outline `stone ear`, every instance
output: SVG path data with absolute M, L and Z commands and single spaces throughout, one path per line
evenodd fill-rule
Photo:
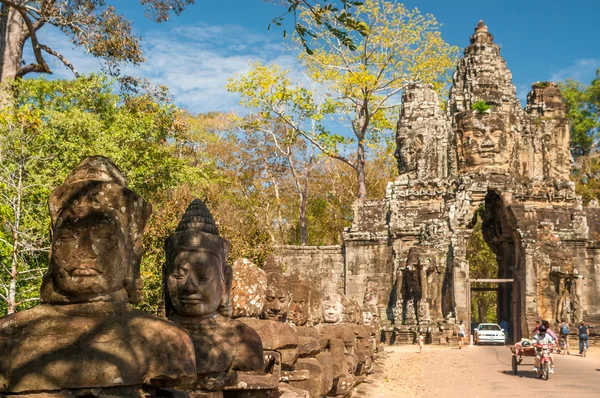
M 232 267 L 226 264 L 223 269 L 223 277 L 224 287 L 223 291 L 222 298 L 218 311 L 222 316 L 227 317 L 231 317 L 232 313 L 232 306 L 230 300 L 230 293 L 232 285 L 233 275 Z
M 229 294 L 232 286 L 233 274 L 232 267 L 228 264 L 224 266 L 223 274 L 225 286 L 225 292 L 228 296 Z

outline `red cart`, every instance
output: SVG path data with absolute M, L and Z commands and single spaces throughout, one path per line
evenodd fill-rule
M 512 368 L 513 374 L 517 374 L 518 367 L 522 362 L 524 357 L 536 357 L 536 351 L 534 345 L 527 346 L 523 346 L 521 342 L 514 345 L 507 346 L 511 351 L 513 355 L 512 358 Z

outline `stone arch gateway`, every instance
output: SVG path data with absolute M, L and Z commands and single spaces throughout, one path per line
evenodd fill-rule
M 345 294 L 361 303 L 367 284 L 376 282 L 383 329 L 413 329 L 426 325 L 440 333 L 432 338 L 441 341 L 457 319 L 469 320 L 470 279 L 466 250 L 475 211 L 485 205 L 483 235 L 499 259 L 499 278 L 513 279 L 515 283 L 499 288 L 500 312 L 509 317 L 516 338 L 527 337 L 537 319 L 548 319 L 553 324 L 563 319 L 600 323 L 600 235 L 600 208 L 584 207 L 570 180 L 569 126 L 560 92 L 554 83 L 538 82 L 533 84 L 524 109 L 519 102 L 509 69 L 486 25 L 480 21 L 455 69 L 446 110 L 442 109 L 437 95 L 430 85 L 414 83 L 405 88 L 396 135 L 399 177 L 388 184 L 385 199 L 356 201 L 352 225 L 344 231 L 342 246 L 314 248 L 284 247 L 279 257 L 288 272 L 307 275 L 313 283 L 325 285 L 330 278 L 344 286 Z M 486 107 L 473 105 L 484 102 Z

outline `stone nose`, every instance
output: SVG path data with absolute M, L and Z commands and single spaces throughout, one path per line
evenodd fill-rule
M 486 136 L 484 140 L 481 145 L 482 148 L 492 148 L 496 145 L 494 143 L 489 136 Z

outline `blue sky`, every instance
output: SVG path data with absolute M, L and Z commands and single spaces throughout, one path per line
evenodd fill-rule
M 284 9 L 258 0 L 198 0 L 180 16 L 159 25 L 143 17 L 143 9 L 136 0 L 112 0 L 119 10 L 134 21 L 134 30 L 143 37 L 143 45 L 147 62 L 141 66 L 128 68 L 127 72 L 149 78 L 153 82 L 169 85 L 177 104 L 193 112 L 240 110 L 236 96 L 223 90 L 228 78 L 248 70 L 248 61 L 277 62 L 287 68 L 298 70 L 293 52 L 285 50 L 281 29 L 267 26 Z M 532 82 L 542 80 L 562 80 L 569 77 L 589 83 L 600 64 L 600 34 L 598 30 L 600 11 L 600 0 L 560 1 L 556 0 L 450 1 L 443 0 L 407 1 L 403 3 L 410 7 L 417 7 L 423 12 L 434 14 L 443 25 L 441 29 L 444 39 L 451 44 L 464 48 L 478 21 L 483 19 L 493 34 L 512 73 L 519 97 L 524 99 Z M 58 32 L 51 31 L 41 38 L 44 43 L 52 44 L 61 51 L 83 72 L 99 70 L 99 63 L 65 41 Z M 58 77 L 68 77 L 70 73 L 55 62 L 51 62 Z

